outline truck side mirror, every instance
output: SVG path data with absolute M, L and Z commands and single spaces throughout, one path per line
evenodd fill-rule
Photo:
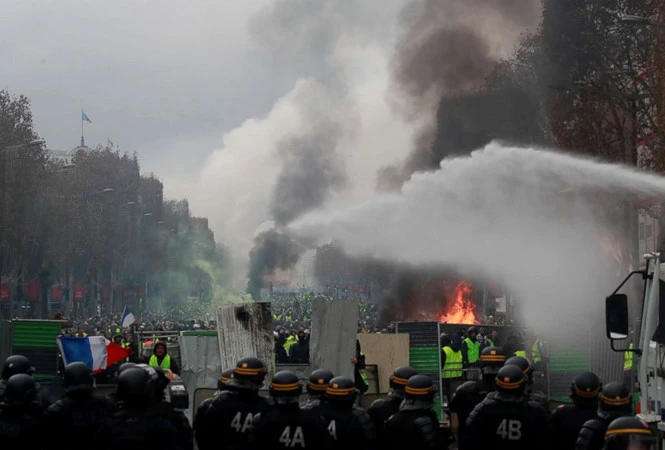
M 628 305 L 627 296 L 624 294 L 613 294 L 606 298 L 606 331 L 607 337 L 611 340 L 623 340 L 628 338 L 628 330 L 629 326 L 628 313 Z

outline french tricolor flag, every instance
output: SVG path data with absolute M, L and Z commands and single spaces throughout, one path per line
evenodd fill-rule
M 76 337 L 60 336 L 57 340 L 65 365 L 74 362 L 83 362 L 95 372 L 100 372 L 118 362 L 128 357 L 129 353 L 127 349 L 108 340 L 102 336 Z

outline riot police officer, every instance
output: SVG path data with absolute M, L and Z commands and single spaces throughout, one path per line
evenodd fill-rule
M 220 378 L 218 379 L 217 386 L 219 392 L 224 391 L 230 389 L 228 382 L 233 378 L 234 370 L 235 369 L 225 369 L 221 374 Z
M 333 377 L 334 379 L 334 374 L 329 369 L 316 369 L 309 375 L 306 389 L 309 396 L 308 400 L 303 406 L 304 409 L 310 409 L 318 406 L 322 397 L 325 393 L 328 384 Z
M 584 372 L 576 376 L 571 386 L 571 393 L 572 405 L 561 405 L 551 414 L 552 440 L 552 446 L 553 450 L 573 450 L 580 431 L 585 422 L 595 418 L 598 405 L 598 398 L 601 388 L 601 383 L 597 375 L 591 372 Z
M 217 396 L 212 399 L 207 408 L 198 409 L 194 422 L 195 439 L 199 450 L 224 449 L 234 449 L 246 447 L 248 443 L 249 433 L 255 415 L 266 412 L 271 408 L 266 399 L 259 396 L 259 390 L 265 381 L 266 371 L 264 363 L 256 357 L 247 357 L 238 361 L 234 370 L 233 377 L 226 384 L 233 389 L 220 392 Z
M 512 356 L 505 361 L 504 365 L 515 365 L 521 368 L 525 375 L 525 392 L 529 400 L 538 404 L 546 411 L 549 412 L 549 403 L 547 395 L 535 388 L 533 380 L 533 367 L 529 361 L 525 358 L 520 356 Z
M 67 436 L 67 439 L 55 439 L 49 446 L 54 449 L 86 448 L 93 442 L 101 426 L 115 411 L 115 406 L 110 400 L 100 396 L 96 396 L 94 390 L 94 375 L 92 370 L 85 364 L 81 362 L 76 362 L 66 365 L 63 374 L 63 385 L 65 392 L 65 396 L 49 407 L 46 413 L 47 428 L 50 435 L 58 435 Z
M 409 379 L 413 376 L 417 374 L 416 370 L 408 366 L 403 366 L 395 369 L 391 375 L 389 381 L 389 399 L 378 399 L 373 402 L 369 408 L 368 412 L 373 422 L 377 433 L 381 438 L 385 423 L 391 416 L 399 411 L 399 408 L 405 396 L 405 389 Z
M 400 410 L 386 421 L 384 431 L 384 442 L 390 442 L 394 448 L 438 449 L 446 447 L 448 443 L 443 440 L 439 431 L 439 421 L 433 409 L 433 401 L 435 393 L 432 379 L 425 375 L 418 374 L 410 377 L 405 388 L 405 398 L 400 406 Z
M 631 450 L 635 449 L 644 450 L 655 450 L 657 447 L 657 438 L 646 422 L 634 417 L 622 417 L 614 420 L 610 423 L 605 433 L 605 450 Z
M 496 374 L 503 365 L 506 359 L 501 348 L 497 347 L 486 347 L 481 351 L 480 358 L 480 362 L 482 374 L 482 379 L 475 381 L 468 381 L 459 387 L 456 391 L 450 403 L 451 419 L 451 423 L 453 431 L 457 431 L 458 441 L 462 441 L 464 438 L 466 422 L 473 409 L 486 397 L 488 393 L 495 391 L 496 384 L 495 383 Z
M 496 392 L 488 396 L 479 404 L 475 408 L 469 417 L 466 425 L 468 430 L 459 448 L 463 450 L 481 449 L 490 448 L 494 450 L 519 450 L 550 449 L 548 418 L 546 413 L 537 403 L 528 401 L 525 395 L 526 379 L 525 375 L 520 367 L 513 365 L 504 365 L 498 372 L 495 380 Z
M 178 410 L 170 403 L 165 400 L 165 392 L 170 382 L 169 378 L 161 367 L 153 367 L 146 364 L 139 364 L 135 366 L 140 368 L 148 374 L 150 386 L 154 396 L 154 403 L 153 410 L 159 416 L 170 422 L 184 440 L 186 450 L 193 450 L 193 431 L 188 419 L 182 410 Z
M 43 411 L 40 405 L 36 402 L 37 394 L 37 387 L 33 378 L 29 374 L 19 373 L 9 377 L 5 384 L 4 398 L 0 404 L 0 448 L 6 449 L 31 448 L 37 449 L 47 448 L 43 434 Z
M 4 361 L 1 372 L 0 381 L 0 402 L 2 400 L 7 381 L 12 376 L 18 374 L 26 374 L 30 375 L 34 374 L 35 370 L 28 358 L 22 355 L 11 355 Z
M 597 417 L 585 422 L 579 433 L 575 448 L 578 450 L 598 450 L 603 449 L 605 433 L 610 423 L 616 418 L 632 415 L 632 400 L 628 388 L 621 383 L 611 382 L 604 386 L 598 397 L 598 402 Z
M 331 449 L 332 441 L 326 429 L 325 423 L 322 418 L 311 410 L 302 410 L 299 405 L 299 396 L 302 391 L 302 386 L 298 378 L 293 372 L 283 371 L 275 374 L 269 386 L 270 395 L 274 402 L 274 409 L 258 414 L 252 427 L 251 438 L 252 448 L 263 450 L 268 450 L 289 448 Z
M 313 408 L 314 412 L 320 415 L 325 420 L 328 431 L 334 443 L 334 447 L 339 449 L 360 448 L 370 450 L 375 447 L 377 436 L 371 419 L 366 411 L 354 405 L 357 395 L 354 381 L 346 377 L 335 377 L 329 382 L 323 398 L 318 407 Z
M 90 448 L 106 450 L 144 450 L 151 449 L 186 450 L 187 446 L 185 440 L 171 422 L 163 417 L 154 410 L 155 394 L 148 372 L 139 367 L 130 367 L 122 372 L 118 378 L 117 385 L 117 399 L 119 403 L 119 409 L 102 428 L 97 437 L 96 441 Z
M 207 398 L 201 402 L 196 411 L 197 414 L 204 414 L 204 411 L 209 408 L 212 403 L 212 400 L 222 392 L 233 389 L 227 384 L 233 377 L 234 369 L 227 369 L 222 372 L 217 382 L 217 391 L 214 392 L 210 398 Z

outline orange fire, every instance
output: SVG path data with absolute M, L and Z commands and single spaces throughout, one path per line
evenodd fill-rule
M 472 290 L 471 282 L 461 281 L 455 286 L 454 293 L 454 301 L 447 313 L 441 315 L 439 319 L 440 323 L 457 324 L 474 324 L 478 323 L 474 312 L 475 306 L 471 298 Z

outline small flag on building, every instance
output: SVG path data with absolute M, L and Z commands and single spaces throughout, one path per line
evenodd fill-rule
M 125 306 L 122 316 L 121 325 L 122 328 L 127 328 L 131 326 L 132 324 L 136 322 L 136 318 L 135 317 L 128 307 L 129 306 Z
M 91 121 L 86 114 L 82 111 L 82 121 L 85 122 L 92 123 Z

